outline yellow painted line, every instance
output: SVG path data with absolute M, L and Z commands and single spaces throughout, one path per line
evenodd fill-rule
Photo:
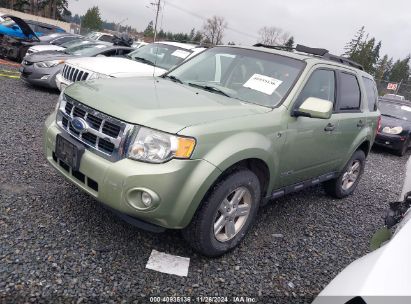
M 16 74 L 20 74 L 20 72 L 18 71 L 13 70 L 15 71 L 12 70 L 1 70 L 0 68 L 0 72 L 14 74 L 18 75 Z
M 0 77 L 4 77 L 13 78 L 17 79 L 21 77 L 20 76 L 10 75 L 4 74 L 0 74 Z

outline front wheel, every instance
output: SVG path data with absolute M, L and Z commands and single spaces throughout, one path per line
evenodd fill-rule
M 183 235 L 186 240 L 195 250 L 204 255 L 212 257 L 219 256 L 236 247 L 244 237 L 250 228 L 256 216 L 258 209 L 261 195 L 260 190 L 260 184 L 256 175 L 248 169 L 242 169 L 231 174 L 224 178 L 213 187 L 208 195 L 201 204 L 190 224 L 183 231 Z
M 395 152 L 399 156 L 404 156 L 406 153 L 409 146 L 409 139 L 407 139 L 403 144 L 401 148 Z
M 335 179 L 328 181 L 324 183 L 324 188 L 327 194 L 337 198 L 343 198 L 352 194 L 356 188 L 361 178 L 364 171 L 365 163 L 365 153 L 361 150 L 357 150 L 353 155 L 344 168 L 341 174 Z

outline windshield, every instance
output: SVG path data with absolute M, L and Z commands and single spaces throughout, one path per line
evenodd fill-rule
M 295 82 L 306 63 L 302 61 L 270 53 L 237 48 L 223 47 L 216 47 L 205 51 L 200 54 L 171 72 L 167 76 L 193 86 L 201 86 L 207 90 L 222 93 L 225 95 L 244 101 L 270 107 L 273 107 L 280 103 Z
M 382 115 L 397 118 L 402 120 L 411 121 L 411 103 L 410 106 L 399 104 L 387 102 L 380 102 L 379 105 L 379 109 Z
M 392 94 L 386 94 L 382 97 L 386 98 L 400 100 L 405 100 L 404 96 Z
M 91 56 L 95 55 L 98 51 L 109 47 L 110 46 L 99 44 L 84 44 L 86 45 L 81 45 L 72 47 L 70 48 L 66 48 L 64 52 L 71 55 L 78 56 L 82 56 L 84 57 Z
M 167 70 L 180 63 L 192 53 L 191 51 L 183 48 L 180 48 L 176 46 L 158 43 L 153 43 L 141 47 L 135 51 L 131 52 L 128 57 L 134 60 L 153 65 L 161 68 Z
M 89 44 L 90 42 L 86 40 L 80 39 L 76 39 L 68 42 L 63 43 L 60 45 L 61 47 L 68 48 L 81 45 L 85 44 Z

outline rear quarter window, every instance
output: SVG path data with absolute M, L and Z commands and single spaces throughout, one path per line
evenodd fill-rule
M 343 111 L 360 110 L 361 96 L 359 84 L 356 75 L 346 73 L 342 71 L 339 75 L 340 80 L 339 81 L 339 94 L 340 98 L 339 103 L 339 110 Z
M 367 97 L 368 107 L 369 111 L 371 111 L 372 112 L 377 110 L 378 93 L 377 92 L 376 86 L 374 81 L 368 78 L 364 77 L 363 76 L 363 80 Z

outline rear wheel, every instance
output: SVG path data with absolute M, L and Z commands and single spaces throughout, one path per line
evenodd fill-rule
M 328 181 L 324 183 L 324 188 L 327 193 L 332 196 L 338 198 L 343 198 L 347 196 L 352 194 L 356 188 L 361 178 L 364 171 L 365 161 L 365 153 L 361 150 L 357 150 L 353 155 L 344 168 L 342 173 L 335 179 Z
M 201 254 L 212 257 L 221 255 L 234 248 L 240 243 L 250 228 L 256 216 L 258 210 L 260 198 L 260 185 L 257 176 L 252 172 L 246 169 L 242 169 L 229 175 L 216 184 L 198 209 L 192 221 L 183 231 L 183 236 L 192 247 Z

